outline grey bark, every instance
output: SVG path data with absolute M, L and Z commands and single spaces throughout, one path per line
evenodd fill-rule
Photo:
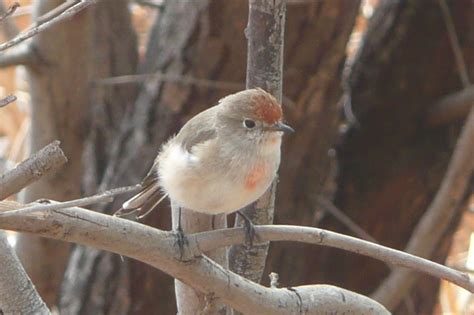
M 125 124 L 130 123 L 123 117 L 132 108 L 136 90 L 134 86 L 119 86 L 105 87 L 96 85 L 94 81 L 114 76 L 130 74 L 136 71 L 138 56 L 136 35 L 133 29 L 127 0 L 99 1 L 91 13 L 91 38 L 94 54 L 89 62 L 94 65 L 93 78 L 91 85 L 91 103 L 90 130 L 87 134 L 83 159 L 85 167 L 83 174 L 83 190 L 85 194 L 90 195 L 109 187 L 110 174 L 103 171 L 107 164 L 116 161 L 123 152 L 119 152 L 111 145 L 112 139 L 115 140 Z M 129 262 L 116 255 L 81 246 L 74 246 L 62 283 L 59 304 L 60 311 L 65 314 L 126 314 L 130 307 L 129 274 Z M 110 208 L 95 207 L 98 211 L 113 211 L 119 207 L 115 204 Z
M 226 314 L 227 308 L 219 298 L 204 293 L 196 290 L 189 286 L 179 280 L 175 279 L 175 289 L 177 309 L 180 315 L 207 314 Z M 226 228 L 227 224 L 226 215 L 218 215 L 214 216 L 193 212 L 187 209 L 182 209 L 182 217 L 181 221 L 183 232 L 187 234 L 195 233 L 209 230 Z M 211 259 L 226 269 L 228 269 L 228 263 L 227 250 L 225 247 L 220 249 L 204 253 Z M 173 226 L 175 230 L 178 222 L 178 207 L 173 205 L 172 214 Z
M 14 251 L 8 243 L 6 233 L 0 230 L 0 259 L 2 266 L 0 273 L 0 311 L 4 314 L 50 314 L 49 310 L 39 295 L 31 281 L 22 266 Z
M 40 179 L 44 175 L 47 173 L 53 174 L 63 166 L 67 161 L 67 159 L 59 146 L 59 141 L 55 141 L 48 145 L 21 163 L 12 170 L 0 176 L 0 200 L 4 199 L 9 196 L 16 193 L 33 182 Z
M 91 79 L 92 66 L 90 61 L 92 56 L 91 43 L 91 12 L 87 9 L 72 18 L 36 35 L 30 43 L 41 62 L 28 68 L 28 78 L 31 96 L 31 125 L 28 142 L 28 152 L 36 152 L 52 141 L 57 139 L 61 141 L 64 151 L 70 162 L 57 174 L 48 176 L 37 183 L 30 185 L 20 197 L 25 203 L 41 198 L 60 200 L 73 199 L 80 196 L 82 172 L 81 160 L 88 123 L 88 116 L 91 103 Z M 18 239 L 17 248 L 19 256 L 41 295 L 49 306 L 56 302 L 57 289 L 62 278 L 69 253 L 69 244 L 22 235 Z M 33 20 L 64 2 L 59 0 L 42 0 L 33 3 Z
M 250 0 L 249 7 L 248 23 L 245 33 L 248 41 L 247 62 L 247 71 L 246 88 L 260 87 L 274 95 L 280 103 L 282 99 L 284 35 L 286 14 L 286 1 Z M 265 266 L 269 243 L 257 245 L 249 249 L 242 245 L 231 247 L 229 254 L 229 262 L 231 270 L 255 282 L 260 283 Z M 250 220 L 256 225 L 273 223 L 277 178 L 264 195 L 259 198 L 255 203 L 247 207 L 243 211 Z M 243 222 L 240 217 L 236 217 L 236 226 L 242 226 Z

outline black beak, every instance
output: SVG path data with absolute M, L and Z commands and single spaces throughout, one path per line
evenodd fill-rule
M 277 123 L 270 127 L 269 126 L 269 130 L 274 131 L 281 131 L 287 133 L 292 133 L 296 131 L 291 127 L 290 126 L 285 124 L 281 122 L 277 122 Z

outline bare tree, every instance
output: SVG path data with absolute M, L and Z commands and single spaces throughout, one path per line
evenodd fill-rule
M 455 24 L 450 27 L 439 3 L 382 1 L 368 27 L 367 35 L 355 59 L 346 62 L 346 46 L 358 14 L 359 1 L 288 1 L 284 61 L 284 88 L 282 98 L 287 118 L 298 132 L 285 142 L 276 201 L 276 223 L 318 225 L 345 232 L 348 224 L 353 232 L 399 248 L 423 239 L 418 232 L 432 214 L 442 207 L 449 210 L 433 242 L 426 246 L 439 252 L 417 251 L 411 244 L 406 249 L 427 257 L 443 257 L 462 204 L 472 167 L 467 150 L 472 126 L 467 122 L 442 186 L 457 188 L 451 204 L 437 202 L 452 191 L 440 187 L 459 127 L 445 126 L 452 121 L 443 117 L 454 102 L 459 110 L 449 117 L 466 117 L 471 90 L 459 91 L 469 83 L 469 72 L 454 62 L 469 53 L 470 39 L 461 36 L 453 42 L 452 32 L 472 19 L 459 3 L 447 2 Z M 34 104 L 38 103 L 33 114 L 34 143 L 56 138 L 63 140 L 65 152 L 72 161 L 68 169 L 29 190 L 25 196 L 31 200 L 42 197 L 60 200 L 78 198 L 82 190 L 88 195 L 114 187 L 138 183 L 148 169 L 161 143 L 194 114 L 216 103 L 219 97 L 244 88 L 246 45 L 243 31 L 247 22 L 248 1 L 165 1 L 156 8 L 156 16 L 143 60 L 137 61 L 137 47 L 127 1 L 103 1 L 58 26 L 45 24 L 77 5 L 85 5 L 91 1 L 56 3 L 51 7 L 41 0 L 34 4 L 38 11 L 35 27 L 1 47 L 21 48 L 0 57 L 0 65 L 28 64 Z M 268 245 L 261 244 L 249 251 L 238 247 L 242 239 L 241 229 L 195 234 L 209 227 L 206 217 L 186 216 L 191 244 L 186 250 L 186 260 L 181 261 L 171 243 L 174 234 L 161 231 L 170 228 L 168 205 L 163 205 L 145 222 L 159 230 L 74 208 L 63 207 L 107 200 L 109 193 L 64 204 L 37 205 L 2 216 L 1 226 L 99 248 L 74 247 L 60 292 L 60 311 L 69 314 L 111 313 L 144 313 L 155 308 L 166 314 L 175 312 L 172 278 L 156 272 L 156 268 L 182 281 L 197 298 L 186 306 L 211 313 L 224 312 L 224 304 L 245 312 L 278 313 L 273 298 L 288 303 L 288 309 L 311 313 L 318 305 L 310 301 L 320 294 L 350 297 L 352 310 L 379 304 L 335 287 L 299 286 L 303 283 L 329 282 L 370 294 L 387 275 L 388 267 L 332 250 L 313 250 L 301 259 L 303 247 L 272 243 L 265 275 L 276 270 L 283 285 L 296 288 L 289 290 L 258 286 Z M 264 241 L 289 240 L 333 245 L 333 233 L 315 229 L 300 231 L 279 227 L 263 226 L 256 229 Z M 255 281 L 250 283 L 211 261 L 226 258 L 221 255 L 207 257 L 202 253 L 233 245 L 233 269 Z M 387 289 L 391 276 L 373 295 L 394 310 L 403 296 Z M 470 289 L 472 284 L 460 274 L 432 264 L 431 274 L 447 278 Z M 427 312 L 432 306 L 436 286 L 429 285 L 431 291 L 414 300 L 417 312 Z M 383 260 L 413 269 L 416 258 L 401 255 L 395 261 Z M 272 210 L 275 187 L 256 206 Z M 242 263 L 235 269 L 236 252 L 245 260 L 259 251 L 258 263 Z M 415 282 L 415 277 L 403 274 L 401 285 L 408 290 Z M 122 197 L 107 206 L 96 207 L 107 213 L 117 209 Z M 44 297 L 49 304 L 54 303 L 54 289 Z M 138 259 L 128 261 L 101 249 Z M 258 82 L 279 95 L 278 79 L 275 87 Z M 242 287 L 228 290 L 225 279 Z M 11 209 L 23 206 L 0 203 L 0 208 Z M 337 298 L 327 310 L 340 310 Z M 271 223 L 271 210 L 260 223 Z M 431 66 L 439 59 L 446 60 L 439 68 Z M 55 189 L 56 195 L 48 195 L 42 188 Z M 325 214 L 338 212 L 338 222 Z M 459 173 L 457 166 L 467 171 L 460 177 L 452 176 Z M 451 54 L 457 40 L 462 48 Z M 21 42 L 35 32 L 39 33 L 30 41 Z M 265 1 L 251 0 L 251 4 L 261 6 Z M 248 293 L 263 294 L 257 301 Z M 345 62 L 345 81 L 340 85 Z M 124 238 L 121 228 L 126 230 L 130 239 Z M 65 58 L 52 58 L 65 51 Z M 442 99 L 453 91 L 460 94 Z M 330 203 L 331 199 L 348 217 Z M 271 1 L 277 7 L 285 2 Z M 351 250 L 350 245 L 335 246 Z M 61 49 L 68 42 L 68 50 Z

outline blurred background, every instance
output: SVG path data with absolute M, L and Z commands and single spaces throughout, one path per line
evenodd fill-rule
M 298 132 L 285 139 L 276 204 L 275 223 L 316 226 L 372 240 L 402 250 L 437 192 L 474 96 L 470 86 L 474 63 L 474 2 L 467 0 L 288 0 L 285 39 L 283 102 L 286 119 Z M 151 165 L 161 143 L 198 112 L 215 104 L 221 97 L 245 88 L 246 46 L 244 31 L 247 22 L 248 2 L 244 0 L 102 0 L 73 17 L 0 54 L 0 97 L 15 94 L 17 101 L 0 109 L 0 174 L 57 138 L 70 161 L 63 170 L 29 187 L 15 197 L 23 203 L 43 198 L 67 200 L 115 187 L 138 183 Z M 172 278 L 141 263 L 92 249 L 22 235 L 8 234 L 26 269 L 44 300 L 60 314 L 176 314 Z M 271 244 L 265 275 L 277 271 L 283 287 L 314 283 L 330 283 L 368 295 L 380 286 L 391 270 L 383 263 L 343 251 L 291 243 Z M 466 174 L 471 180 L 469 187 L 446 217 L 446 229 L 432 231 L 436 245 L 430 252 L 431 259 L 470 273 L 474 270 L 474 199 L 472 195 L 472 174 Z M 474 314 L 472 294 L 453 285 L 420 275 L 418 281 L 404 293 L 404 298 L 395 302 L 394 314 Z M 1 42 L 12 38 L 64 2 L 57 0 L 21 1 L 18 9 L 0 25 Z M 145 221 L 147 225 L 170 229 L 169 205 L 165 204 Z M 463 104 L 442 107 L 448 96 L 464 93 Z M 112 212 L 118 208 L 120 201 L 98 211 Z M 13 0 L 0 1 L 3 12 L 13 4 Z

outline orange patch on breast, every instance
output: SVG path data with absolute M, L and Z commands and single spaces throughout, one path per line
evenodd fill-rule
M 247 175 L 245 179 L 244 185 L 245 189 L 249 190 L 253 190 L 264 180 L 267 175 L 267 171 L 264 165 L 260 164 L 251 169 L 251 170 Z

